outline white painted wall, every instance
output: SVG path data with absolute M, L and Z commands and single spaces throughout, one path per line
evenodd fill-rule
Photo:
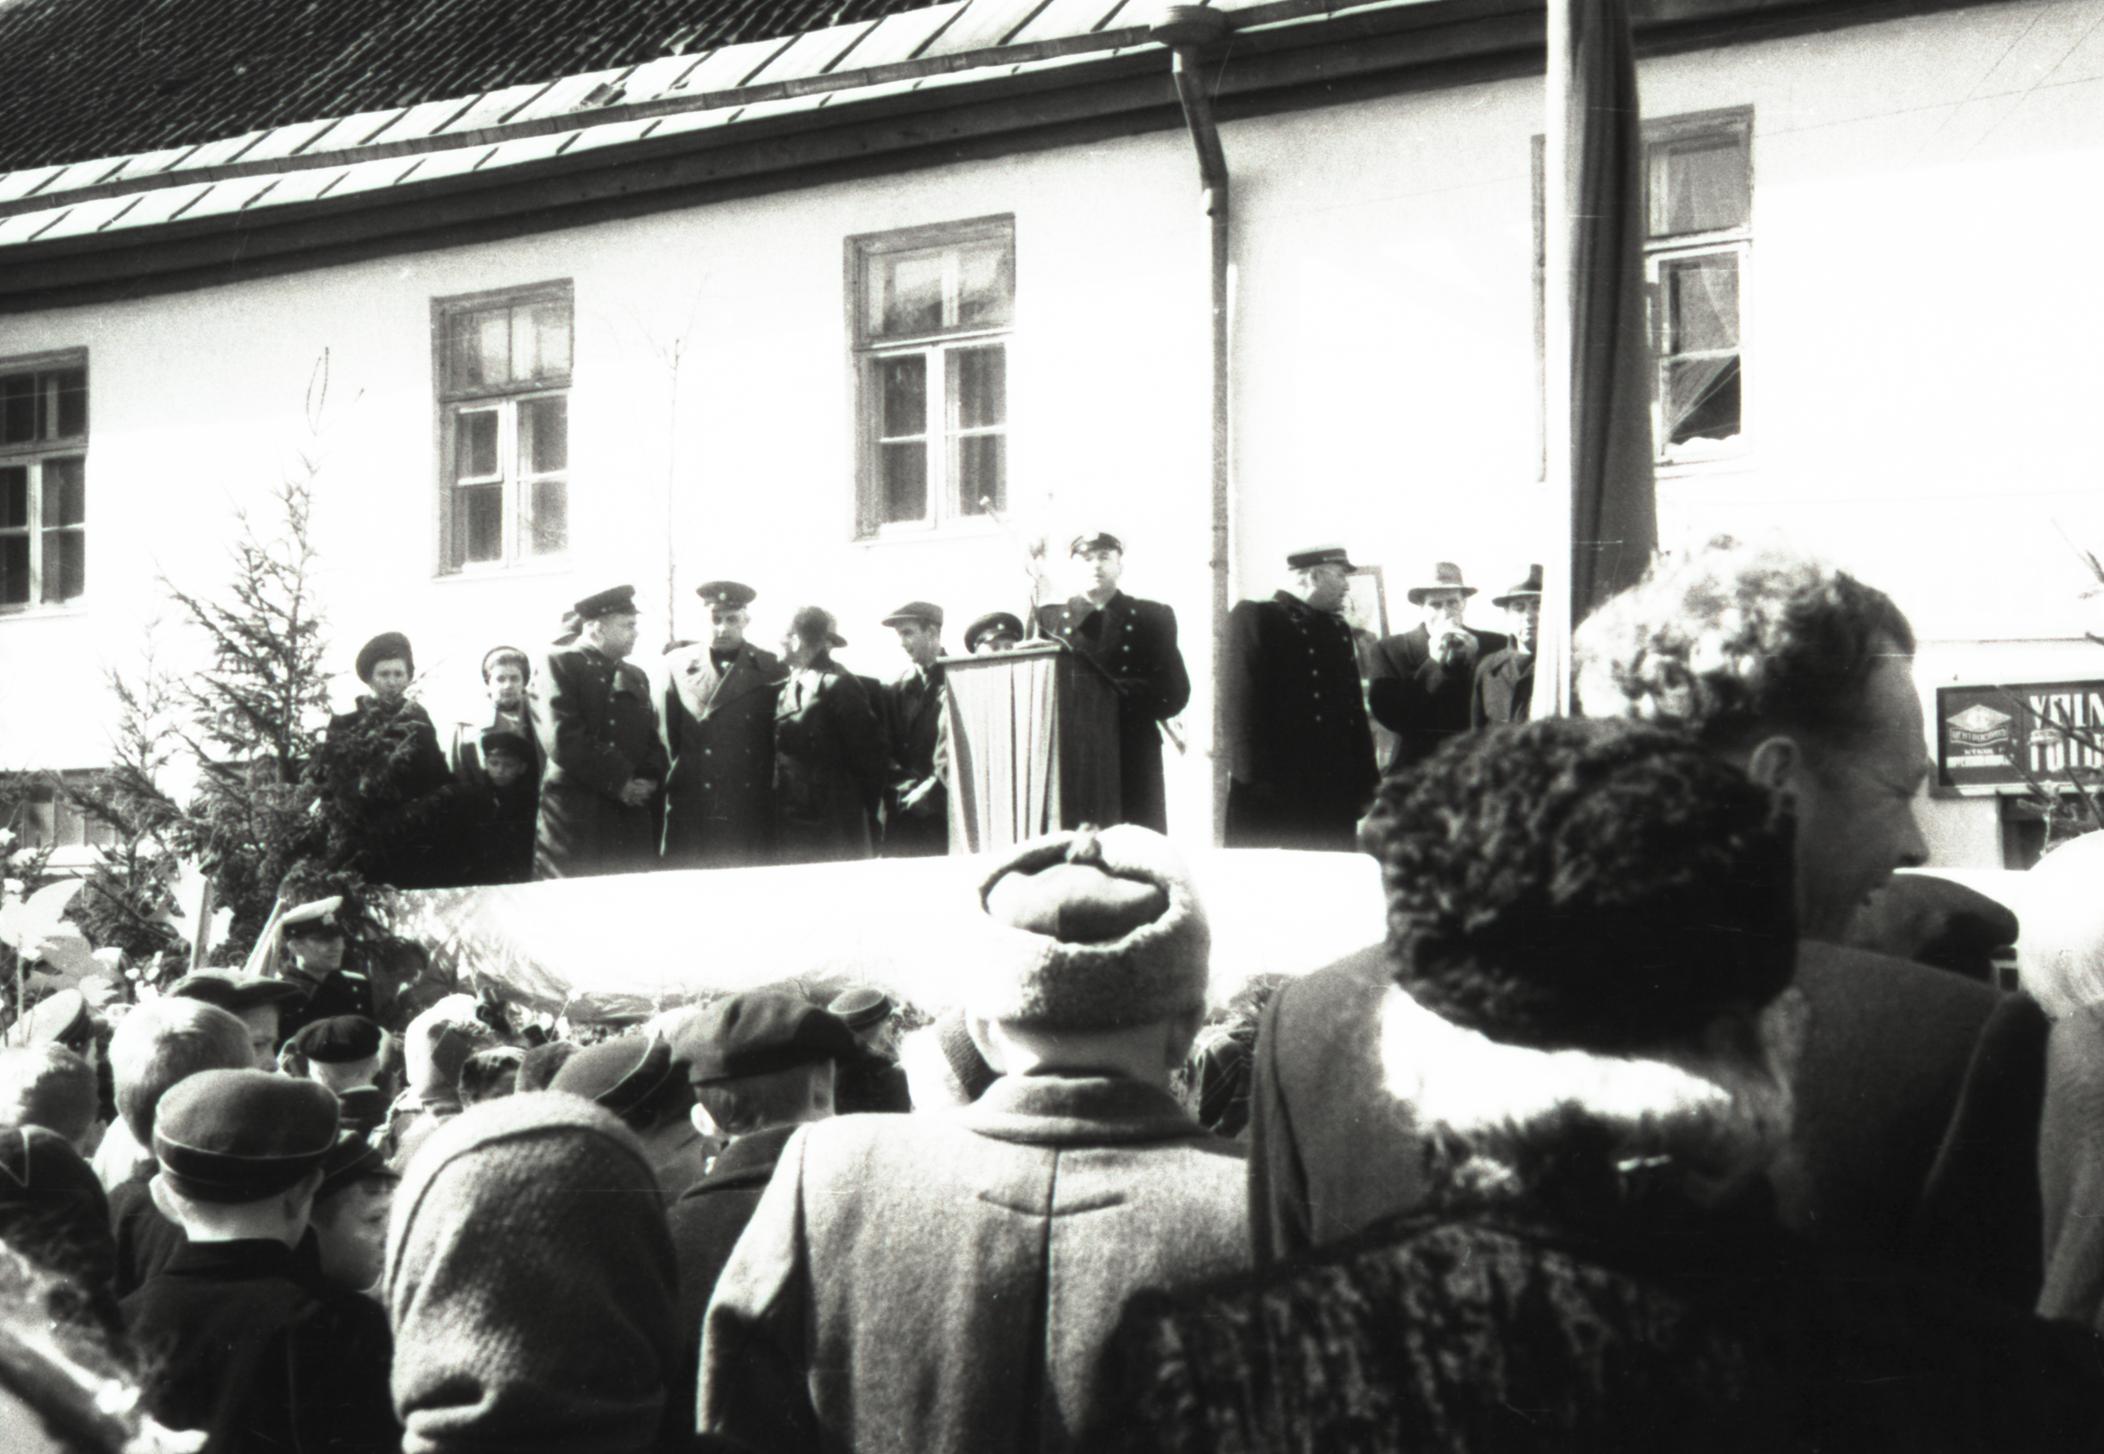
M 562 604 L 608 581 L 634 580 L 661 631 L 667 538 L 677 546 L 677 630 L 699 630 L 690 585 L 729 573 L 761 588 L 754 630 L 768 640 L 807 598 L 839 611 L 855 669 L 888 676 L 899 661 L 877 617 L 907 596 L 943 601 L 955 623 L 1022 598 L 1019 552 L 990 530 L 916 542 L 852 542 L 851 402 L 841 248 L 848 235 L 1003 212 L 1016 216 L 1019 300 L 1011 366 L 1013 507 L 1057 538 L 1097 523 L 1129 541 L 1129 588 L 1176 605 L 1200 691 L 1186 725 L 1202 750 L 1206 733 L 1204 272 L 1194 167 L 1182 135 L 1166 133 L 124 304 L 0 320 L 0 358 L 63 346 L 91 351 L 91 602 L 76 613 L 0 620 L 0 768 L 90 765 L 98 756 L 101 667 L 127 662 L 155 606 L 157 570 L 196 585 L 218 579 L 229 508 L 267 484 L 301 432 L 301 397 L 313 359 L 330 350 L 332 431 L 318 519 L 339 656 L 379 628 L 410 629 L 438 711 L 475 699 L 475 662 L 488 643 L 545 639 Z M 2058 532 L 2104 550 L 2104 511 L 2088 429 L 2104 374 L 2094 340 L 2104 277 L 2092 264 L 2104 149 L 2104 0 L 1978 9 L 1655 60 L 1641 74 L 1647 115 L 1752 106 L 1755 180 L 1747 313 L 1750 450 L 1743 458 L 1661 481 L 1666 538 L 1782 529 L 1892 591 L 1923 632 L 1923 683 L 2029 671 L 2039 648 L 2061 675 L 2074 648 L 2012 644 L 2076 634 L 2086 574 Z M 1388 572 L 1392 630 L 1410 624 L 1401 594 L 1418 561 L 1451 557 L 1493 589 L 1545 552 L 1552 515 L 1538 485 L 1528 139 L 1540 129 L 1538 84 L 1507 80 L 1234 123 L 1225 132 L 1237 203 L 1237 591 L 1268 594 L 1291 547 L 1336 538 Z M 573 279 L 577 309 L 571 555 L 563 564 L 481 577 L 436 578 L 430 299 L 549 278 Z M 1939 859 L 1983 863 L 1992 804 L 1934 805 Z M 1202 833 L 1207 773 L 1199 754 L 1171 768 L 1172 820 Z M 677 412 L 672 528 L 667 528 L 668 422 Z M 661 356 L 684 337 L 677 397 Z

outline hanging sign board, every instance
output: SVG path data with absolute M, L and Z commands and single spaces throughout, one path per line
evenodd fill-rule
M 1937 696 L 1937 781 L 1942 787 L 1972 794 L 2021 794 L 2029 791 L 2026 776 L 2042 784 L 2095 783 L 2104 772 L 2104 705 L 2104 681 L 2081 681 L 1939 688 Z

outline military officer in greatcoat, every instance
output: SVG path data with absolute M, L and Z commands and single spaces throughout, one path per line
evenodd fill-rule
M 711 640 L 675 648 L 664 661 L 669 680 L 663 694 L 663 725 L 672 763 L 667 781 L 663 854 L 666 867 L 701 868 L 753 865 L 770 862 L 773 830 L 774 720 L 779 690 L 788 673 L 778 657 L 745 640 L 755 589 L 738 581 L 720 580 L 704 583 L 695 591 L 711 612 Z
M 1462 624 L 1467 601 L 1478 589 L 1467 584 L 1457 563 L 1438 561 L 1406 592 L 1409 603 L 1423 610 L 1423 621 L 1411 631 L 1383 639 L 1375 648 L 1369 670 L 1368 695 L 1373 716 L 1397 736 L 1385 770 L 1391 773 L 1424 760 L 1448 739 L 1470 728 L 1470 701 L 1478 664 L 1511 644 L 1502 634 L 1477 630 Z
M 1226 725 L 1231 768 L 1226 825 L 1227 846 L 1352 851 L 1356 845 L 1356 823 L 1378 780 L 1351 626 L 1342 616 L 1352 565 L 1343 547 L 1325 546 L 1288 555 L 1295 589 L 1277 591 L 1270 601 L 1240 601 L 1230 614 Z
M 1526 579 L 1492 599 L 1494 605 L 1508 612 L 1517 628 L 1511 645 L 1484 658 L 1476 669 L 1471 700 L 1471 727 L 1528 721 L 1531 709 L 1543 579 L 1542 566 L 1533 564 Z
M 940 753 L 944 700 L 941 633 L 945 616 L 940 605 L 912 600 L 884 618 L 883 624 L 895 630 L 910 665 L 883 693 L 880 704 L 886 723 L 892 765 L 885 795 L 884 857 L 936 856 L 948 851 L 948 799 Z
M 1074 537 L 1069 554 L 1085 574 L 1085 589 L 1063 604 L 1038 607 L 1039 630 L 1089 657 L 1109 675 L 1117 689 L 1122 820 L 1167 832 L 1160 724 L 1182 712 L 1191 697 L 1190 680 L 1177 643 L 1177 619 L 1168 604 L 1128 596 L 1118 587 L 1124 564 L 1122 540 L 1099 531 Z
M 620 585 L 575 603 L 581 631 L 575 644 L 553 648 L 532 692 L 534 727 L 546 763 L 538 813 L 535 878 L 569 877 L 639 870 L 655 866 L 658 846 L 657 796 L 667 772 L 667 756 L 659 734 L 648 680 L 640 669 L 625 660 L 635 645 L 639 628 L 633 587 Z

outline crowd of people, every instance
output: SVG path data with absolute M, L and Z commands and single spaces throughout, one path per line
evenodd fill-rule
M 282 915 L 283 960 L 269 976 L 203 972 L 128 1008 L 52 995 L 0 1061 L 0 1421 L 66 1449 L 727 1451 L 2052 1450 L 2104 1440 L 2104 1009 L 2104 941 L 2093 908 L 2020 992 L 1981 971 L 2017 926 L 1992 902 L 1896 872 L 1926 856 L 1908 804 L 1927 769 L 1907 619 L 1874 587 L 1786 551 L 1723 546 L 1668 560 L 1585 623 L 1576 646 L 1583 718 L 1513 723 L 1409 746 L 1355 807 L 1354 841 L 1380 863 L 1388 935 L 1335 965 L 1214 1003 L 1205 895 L 1166 836 L 1140 823 L 1064 830 L 987 861 L 957 939 L 959 1002 L 909 1007 L 877 985 L 796 983 L 714 997 L 606 1035 L 549 1035 L 428 974 L 409 980 L 347 952 L 343 904 L 319 899 Z M 1312 655 L 1325 639 L 1282 610 L 1238 625 Z

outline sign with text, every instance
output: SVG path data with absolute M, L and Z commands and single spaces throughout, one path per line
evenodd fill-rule
M 1940 688 L 1937 695 L 1938 781 L 1942 786 L 1970 792 L 2022 793 L 2027 787 L 2026 775 L 2042 784 L 2097 781 L 2104 772 L 2104 757 L 2092 743 L 2104 742 L 2104 680 Z

